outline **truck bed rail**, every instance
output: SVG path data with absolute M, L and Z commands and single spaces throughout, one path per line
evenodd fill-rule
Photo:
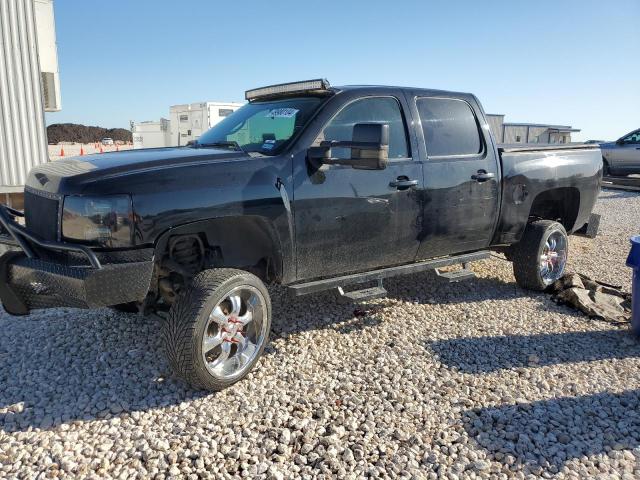
M 526 145 L 516 144 L 499 144 L 498 147 L 499 152 L 529 152 L 555 150 L 569 150 L 592 149 L 598 149 L 601 147 L 597 144 L 564 144 L 556 145 L 534 146 L 530 144 Z

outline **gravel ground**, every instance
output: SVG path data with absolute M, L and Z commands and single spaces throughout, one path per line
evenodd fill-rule
M 158 319 L 122 315 L 109 310 L 85 311 L 66 309 L 43 311 L 21 319 L 0 315 L 0 478 L 60 477 L 93 478 L 175 477 L 358 478 L 362 476 L 420 478 L 636 478 L 640 477 L 640 343 L 624 329 L 585 317 L 553 302 L 545 295 L 526 292 L 516 286 L 508 263 L 498 257 L 475 265 L 478 280 L 445 286 L 426 273 L 388 281 L 389 297 L 370 305 L 364 315 L 354 315 L 354 306 L 338 305 L 329 293 L 286 301 L 282 289 L 272 289 L 275 312 L 273 341 L 253 374 L 233 388 L 214 394 L 196 393 L 170 377 L 161 349 Z M 603 214 L 602 233 L 595 241 L 573 238 L 570 268 L 629 288 L 630 270 L 624 266 L 629 236 L 640 231 L 640 194 L 604 192 L 595 210 Z

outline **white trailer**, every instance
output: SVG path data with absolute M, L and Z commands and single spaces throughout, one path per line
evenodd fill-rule
M 165 147 L 170 145 L 170 120 L 162 118 L 158 121 L 147 121 L 134 124 L 132 128 L 133 145 L 133 149 Z
M 198 139 L 203 133 L 243 105 L 243 103 L 229 102 L 202 102 L 190 104 L 176 105 L 170 107 L 171 132 L 170 139 L 171 145 L 175 146 L 186 145 L 189 141 Z

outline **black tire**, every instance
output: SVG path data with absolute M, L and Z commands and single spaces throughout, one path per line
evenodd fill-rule
M 567 247 L 566 254 L 568 254 L 568 241 L 567 234 L 563 226 L 558 222 L 547 220 L 538 220 L 528 224 L 520 242 L 512 247 L 513 271 L 518 285 L 524 288 L 537 291 L 544 291 L 550 284 L 543 279 L 540 268 L 540 259 L 546 242 L 549 236 L 555 232 L 559 232 L 564 236 Z
M 607 160 L 603 158 L 603 175 L 604 177 L 611 176 L 611 172 L 609 164 Z
M 203 271 L 194 278 L 190 286 L 183 291 L 171 308 L 167 319 L 163 325 L 163 341 L 168 360 L 173 372 L 195 388 L 216 391 L 226 388 L 245 377 L 254 367 L 268 342 L 268 337 L 271 324 L 271 305 L 268 292 L 262 281 L 251 273 L 236 269 L 222 268 Z M 208 370 L 203 357 L 202 339 L 208 324 L 209 315 L 215 306 L 224 299 L 228 292 L 239 286 L 248 286 L 257 289 L 263 296 L 266 306 L 263 322 L 266 322 L 266 334 L 254 358 L 239 374 L 229 378 L 216 377 Z

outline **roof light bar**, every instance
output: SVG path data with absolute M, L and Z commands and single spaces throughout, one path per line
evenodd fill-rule
M 303 81 L 267 86 L 246 91 L 245 96 L 246 100 L 250 101 L 261 97 L 265 97 L 282 94 L 286 94 L 308 92 L 318 92 L 327 91 L 330 87 L 329 82 L 325 79 L 316 79 L 314 80 Z

